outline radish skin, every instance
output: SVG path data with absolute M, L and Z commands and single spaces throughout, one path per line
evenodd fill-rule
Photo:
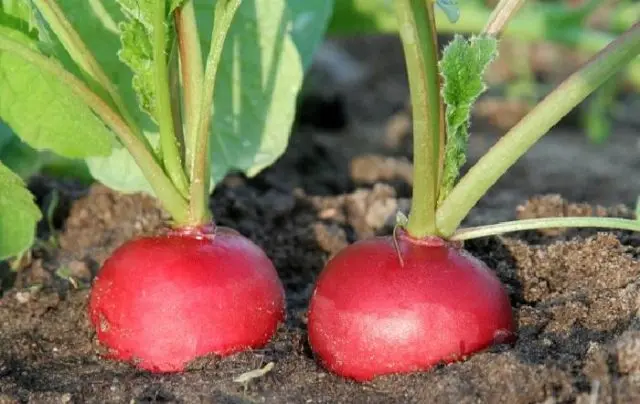
M 343 250 L 330 260 L 318 279 L 310 304 L 308 319 L 309 342 L 316 355 L 328 369 L 339 375 L 359 381 L 368 381 L 380 375 L 428 370 L 436 364 L 454 362 L 499 342 L 513 342 L 515 326 L 508 296 L 497 277 L 482 263 L 457 246 L 434 237 L 417 240 L 400 230 L 397 240 L 397 249 L 392 237 L 382 237 L 355 243 Z
M 180 372 L 191 360 L 211 354 L 228 355 L 244 350 L 263 346 L 270 340 L 284 316 L 284 290 L 273 265 L 261 249 L 246 238 L 229 229 L 219 228 L 212 231 L 196 231 L 174 232 L 163 236 L 142 238 L 125 243 L 105 262 L 94 283 L 89 302 L 89 313 L 99 341 L 109 349 L 109 358 L 135 363 L 137 367 L 154 372 Z

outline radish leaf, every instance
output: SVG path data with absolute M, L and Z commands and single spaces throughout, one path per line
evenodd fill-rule
M 35 36 L 34 25 L 34 16 L 32 12 L 32 6 L 30 2 L 22 0 L 0 0 L 0 24 L 11 28 L 19 30 L 25 33 L 31 33 L 31 36 Z
M 55 76 L 40 69 L 14 54 L 0 51 L 0 118 L 24 141 L 37 150 L 50 150 L 63 156 L 72 158 L 96 155 L 108 155 L 112 146 L 113 136 L 105 126 L 73 91 Z M 0 37 L 16 42 L 37 52 L 37 43 L 22 33 L 0 26 Z
M 16 136 L 12 132 L 9 127 L 0 120 L 0 161 L 12 171 L 23 179 L 26 179 L 35 174 L 40 170 L 43 164 L 43 158 L 41 158 L 41 154 L 23 142 Z
M 290 33 L 302 60 L 305 69 L 309 67 L 313 59 L 314 52 L 324 39 L 325 28 L 332 15 L 333 11 L 334 5 L 332 0 L 299 0 L 295 1 L 288 1 L 287 6 L 291 10 L 292 18 L 291 30 Z
M 134 75 L 132 85 L 137 94 L 140 106 L 152 119 L 156 120 L 155 72 L 151 39 L 153 35 L 153 18 L 155 2 L 161 0 L 117 0 L 126 16 L 126 21 L 119 24 L 119 28 L 121 32 L 121 41 L 122 47 L 118 54 L 121 60 L 130 67 Z M 169 14 L 167 14 L 167 25 L 170 23 Z M 181 2 L 173 0 L 172 6 Z
M 275 161 L 285 150 L 295 114 L 296 98 L 303 81 L 305 63 L 309 63 L 313 51 L 325 29 L 329 14 L 326 10 L 326 2 L 303 0 L 244 0 L 240 6 L 235 16 L 225 44 L 214 95 L 214 116 L 211 129 L 212 183 L 220 181 L 229 171 L 237 170 L 253 176 Z M 197 1 L 196 6 L 203 49 L 208 49 L 213 15 L 211 8 L 205 1 Z M 304 32 L 295 27 L 304 26 Z
M 135 20 L 130 20 L 119 25 L 122 32 L 122 50 L 118 53 L 121 60 L 129 66 L 134 74 L 132 81 L 133 87 L 137 94 L 140 107 L 153 119 L 155 119 L 156 111 L 154 88 L 153 48 L 150 39 L 151 34 L 142 22 Z
M 454 186 L 459 174 L 460 169 L 466 161 L 467 144 L 468 140 L 471 109 L 475 101 L 486 89 L 483 77 L 485 70 L 497 55 L 497 40 L 490 37 L 473 37 L 469 39 L 456 35 L 453 41 L 445 48 L 440 64 L 440 68 L 444 81 L 442 93 L 446 108 L 446 131 L 447 135 L 445 149 L 443 177 L 439 194 L 439 204 L 443 201 Z
M 112 151 L 111 155 L 107 157 L 92 157 L 85 159 L 90 172 L 95 179 L 100 182 L 117 191 L 125 193 L 144 192 L 150 195 L 155 195 L 150 185 L 146 179 L 143 173 L 125 147 L 117 146 Z M 159 135 L 146 133 L 147 138 L 155 148 L 158 143 Z
M 302 84 L 304 68 L 311 63 L 313 52 L 321 41 L 330 15 L 332 2 L 324 0 L 244 0 L 235 16 L 224 50 L 215 91 L 215 112 L 211 132 L 212 173 L 211 188 L 231 170 L 240 170 L 252 176 L 277 159 L 285 149 L 295 114 L 295 98 Z M 122 192 L 142 191 L 152 194 L 150 186 L 125 149 L 116 148 L 110 157 L 93 157 L 86 160 L 93 176 L 99 181 L 112 188 Z M 196 0 L 196 6 L 199 32 L 204 50 L 209 49 L 210 45 L 214 6 L 207 0 Z M 157 134 L 146 133 L 153 145 L 157 143 Z
M 30 246 L 34 240 L 36 223 L 40 220 L 42 216 L 40 211 L 35 203 L 32 195 L 25 186 L 21 178 L 10 170 L 0 161 L 0 260 L 19 254 Z

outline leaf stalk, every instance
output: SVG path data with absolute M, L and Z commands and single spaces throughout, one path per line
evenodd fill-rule
M 180 69 L 182 78 L 184 118 L 185 122 L 185 159 L 186 171 L 191 177 L 193 170 L 195 155 L 195 148 L 200 111 L 202 110 L 201 100 L 203 84 L 203 70 L 202 51 L 198 35 L 198 31 L 194 4 L 194 0 L 188 0 L 175 11 L 175 20 L 180 58 Z
M 438 48 L 433 3 L 425 0 L 396 0 L 396 9 L 409 79 L 413 116 L 414 168 L 414 184 L 411 210 L 406 230 L 413 236 L 418 238 L 436 234 L 435 212 L 444 144 L 444 119 L 442 101 L 440 93 L 440 78 L 438 66 Z
M 640 231 L 640 221 L 636 220 L 616 218 L 586 217 L 556 217 L 552 218 L 541 218 L 510 221 L 490 225 L 466 228 L 462 228 L 456 231 L 449 239 L 456 241 L 460 241 L 490 236 L 498 235 L 511 232 L 552 228 L 583 228 L 587 227 L 592 228 L 617 229 L 635 231 Z
M 183 196 L 187 197 L 189 185 L 183 165 L 179 145 L 179 141 L 174 130 L 174 126 L 168 67 L 167 48 L 166 1 L 157 1 L 154 11 L 152 44 L 153 42 L 153 60 L 155 71 L 156 118 L 159 126 L 161 153 L 165 169 L 178 190 Z
M 215 83 L 225 41 L 234 16 L 242 0 L 218 0 L 214 12 L 214 20 L 211 44 L 204 74 L 202 94 L 200 98 L 200 104 L 201 108 L 198 115 L 198 124 L 195 138 L 192 145 L 194 152 L 193 157 L 194 161 L 191 173 L 190 202 L 190 211 L 191 219 L 194 225 L 205 224 L 211 220 L 211 214 L 208 207 L 210 176 L 210 154 L 209 150 L 210 126 L 212 117 Z

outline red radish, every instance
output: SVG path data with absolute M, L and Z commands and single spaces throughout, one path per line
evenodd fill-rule
M 141 238 L 124 244 L 106 261 L 95 281 L 89 303 L 90 318 L 97 331 L 98 340 L 110 349 L 110 357 L 136 363 L 139 368 L 157 372 L 172 372 L 184 370 L 186 364 L 193 359 L 210 354 L 227 355 L 250 348 L 260 347 L 267 343 L 284 317 L 284 289 L 271 262 L 260 248 L 233 230 L 219 228 L 202 232 L 187 231 L 170 233 L 164 236 Z
M 310 304 L 308 319 L 309 340 L 313 350 L 328 369 L 342 376 L 365 382 L 379 375 L 426 370 L 441 362 L 451 362 L 488 347 L 495 342 L 506 342 L 512 340 L 515 327 L 508 297 L 499 280 L 484 264 L 460 248 L 435 237 L 416 239 L 399 230 L 397 237 L 397 250 L 392 237 L 377 238 L 358 242 L 343 250 L 330 261 L 318 279 Z

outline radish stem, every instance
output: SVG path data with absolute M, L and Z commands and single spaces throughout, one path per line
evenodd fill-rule
M 154 10 L 153 33 L 152 37 L 155 74 L 156 118 L 159 126 L 161 153 L 165 169 L 178 190 L 185 198 L 188 193 L 188 183 L 183 166 L 177 138 L 174 129 L 167 61 L 166 2 L 158 1 Z
M 212 38 L 204 76 L 203 90 L 200 99 L 201 108 L 198 116 L 199 120 L 196 133 L 192 144 L 194 152 L 194 161 L 191 174 L 190 201 L 190 215 L 194 225 L 205 224 L 211 220 L 211 214 L 208 207 L 210 175 L 209 140 L 211 117 L 212 119 L 213 100 L 217 71 L 219 66 L 225 39 L 236 11 L 242 0 L 218 0 L 215 9 Z
M 443 237 L 451 236 L 468 213 L 495 182 L 537 141 L 544 135 L 563 117 L 614 74 L 640 53 L 640 23 L 636 23 L 632 28 L 618 38 L 572 75 L 553 91 L 513 128 L 505 135 L 479 160 L 459 182 L 439 207 L 437 213 L 437 227 Z
M 494 9 L 490 16 L 488 21 L 483 30 L 483 34 L 498 37 L 508 22 L 519 10 L 524 4 L 526 0 L 501 0 L 497 6 Z
M 8 52 L 32 64 L 56 77 L 64 83 L 90 107 L 94 112 L 118 137 L 130 153 L 145 175 L 156 195 L 162 202 L 164 206 L 177 223 L 186 223 L 188 219 L 188 207 L 187 203 L 167 176 L 158 162 L 140 138 L 135 135 L 127 124 L 117 112 L 101 98 L 90 89 L 78 78 L 64 69 L 60 64 L 26 47 L 22 44 L 4 36 L 0 35 L 0 50 Z
M 186 129 L 185 140 L 185 159 L 186 171 L 191 179 L 194 164 L 195 152 L 194 147 L 196 138 L 200 112 L 202 108 L 201 99 L 203 84 L 203 66 L 201 45 L 198 36 L 197 25 L 194 4 L 193 0 L 188 0 L 175 11 L 175 21 L 180 52 L 180 68 L 182 77 L 184 117 Z
M 414 177 L 412 204 L 406 231 L 417 238 L 436 234 L 435 213 L 444 142 L 443 108 L 440 92 L 440 77 L 438 67 L 438 48 L 433 6 L 432 1 L 418 0 L 398 0 L 396 9 L 400 28 L 400 35 L 403 45 L 410 87 L 413 117 Z
M 640 231 L 640 221 L 627 219 L 613 218 L 589 217 L 556 217 L 552 218 L 540 218 L 511 221 L 490 225 L 458 229 L 449 239 L 460 241 L 518 231 L 551 228 L 561 228 L 570 227 L 574 228 L 585 227 L 595 228 L 618 229 L 634 231 Z

